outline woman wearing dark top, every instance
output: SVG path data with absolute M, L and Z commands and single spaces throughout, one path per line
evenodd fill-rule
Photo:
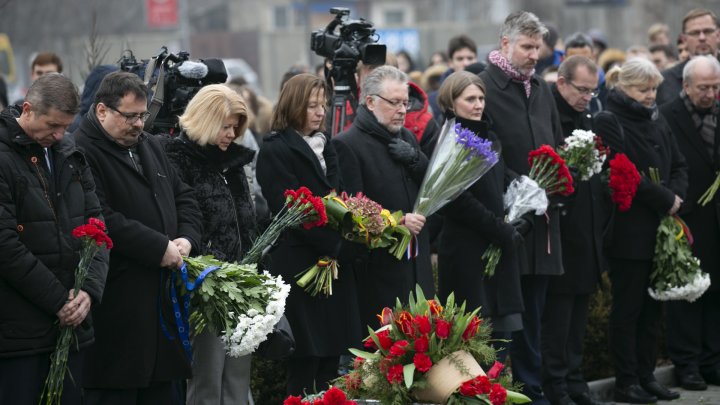
M 245 133 L 248 122 L 248 109 L 244 100 L 235 92 L 224 85 L 206 85 L 193 97 L 179 121 L 184 131 L 176 138 L 170 139 L 165 145 L 168 157 L 182 180 L 193 188 L 203 216 L 203 232 L 200 245 L 202 255 L 212 255 L 220 260 L 232 262 L 239 261 L 250 246 L 255 233 L 256 223 L 249 187 L 243 167 L 252 161 L 255 152 L 233 142 Z M 247 404 L 249 387 L 251 355 L 233 358 L 226 356 L 224 343 L 214 334 L 207 329 L 193 338 L 193 377 L 188 381 L 187 404 L 192 405 L 229 403 Z
M 638 58 L 629 61 L 608 73 L 607 80 L 612 88 L 608 96 L 607 111 L 599 114 L 594 121 L 594 129 L 613 153 L 625 153 L 643 176 L 630 210 L 623 212 L 615 212 L 610 228 L 609 242 L 605 247 L 609 263 L 613 302 L 610 317 L 610 354 L 614 364 L 616 377 L 615 400 L 619 402 L 646 403 L 679 398 L 679 394 L 660 385 L 653 377 L 657 352 L 657 338 L 661 316 L 661 304 L 652 299 L 647 292 L 653 261 L 656 233 L 662 217 L 676 213 L 680 207 L 687 187 L 687 173 L 685 161 L 678 148 L 675 138 L 663 117 L 659 114 L 655 99 L 657 88 L 663 78 L 650 61 Z M 649 168 L 657 168 L 662 182 L 657 184 L 648 179 Z
M 522 251 L 522 238 L 513 225 L 504 222 L 503 196 L 505 172 L 504 162 L 501 156 L 499 162 L 465 192 L 442 211 L 445 217 L 444 227 L 439 244 L 439 295 L 444 298 L 454 291 L 457 302 L 467 301 L 469 311 L 481 306 L 481 316 L 490 318 L 496 338 L 508 339 L 511 332 L 522 329 L 523 302 L 520 288 L 521 260 L 525 257 L 516 253 Z M 464 71 L 452 73 L 444 82 L 439 91 L 438 102 L 448 120 L 455 118 L 456 123 L 495 143 L 500 142 L 482 118 L 485 102 L 485 85 L 477 75 Z M 480 257 L 491 244 L 501 247 L 502 257 L 492 277 L 484 276 L 485 261 Z M 499 355 L 504 358 L 506 352 Z
M 270 254 L 269 271 L 293 285 L 286 305 L 286 314 L 296 341 L 296 350 L 288 362 L 287 393 L 294 395 L 326 389 L 329 382 L 337 376 L 339 356 L 347 352 L 347 348 L 358 344 L 361 338 L 357 301 L 352 266 L 345 266 L 339 257 L 343 244 L 337 232 L 323 227 L 308 230 L 294 229 L 287 232 Z M 272 118 L 272 134 L 265 139 L 257 160 L 257 177 L 272 213 L 277 214 L 285 204 L 284 191 L 305 186 L 316 196 L 324 196 L 332 190 L 341 191 L 337 156 L 333 147 L 323 133 L 328 92 L 323 79 L 311 74 L 300 74 L 285 82 Z M 327 298 L 321 295 L 314 297 L 295 284 L 295 275 L 312 266 L 322 255 L 340 259 L 340 276 L 333 284 L 333 294 Z

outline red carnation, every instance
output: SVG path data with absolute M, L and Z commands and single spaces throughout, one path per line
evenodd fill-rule
M 386 377 L 390 384 L 397 383 L 403 383 L 403 364 L 397 364 L 390 367 L 386 375 Z
M 490 401 L 494 405 L 502 405 L 506 402 L 507 394 L 506 389 L 500 384 L 493 384 L 489 396 Z
M 487 394 L 491 392 L 491 387 L 492 385 L 490 381 L 487 376 L 477 376 L 473 381 L 479 394 Z
M 88 222 L 89 224 L 94 226 L 101 230 L 101 231 L 106 232 L 107 230 L 104 222 L 97 218 L 91 217 Z
M 302 398 L 299 396 L 289 396 L 283 401 L 283 405 L 302 405 L 303 403 Z
M 495 362 L 487 374 L 488 378 L 493 380 L 497 379 L 504 368 L 504 364 L 497 361 L 495 361 Z
M 417 370 L 423 373 L 427 372 L 432 366 L 432 362 L 429 356 L 423 353 L 416 353 L 413 358 L 413 363 L 416 369 Z
M 344 405 L 347 399 L 345 392 L 340 389 L 336 387 L 332 387 L 327 390 L 323 396 L 323 405 Z
M 399 340 L 393 344 L 389 351 L 389 355 L 393 357 L 399 357 L 404 355 L 407 351 L 407 349 L 406 349 L 409 344 L 407 340 Z
M 617 153 L 613 159 L 609 162 L 610 170 L 609 186 L 611 190 L 611 198 L 618 206 L 620 212 L 629 210 L 641 179 L 636 167 L 625 154 Z
M 438 319 L 436 322 L 436 333 L 439 338 L 444 339 L 448 338 L 450 334 L 450 332 L 452 325 L 451 323 L 447 321 L 442 319 Z
M 459 387 L 459 391 L 461 395 L 471 397 L 478 395 L 477 389 L 473 379 L 465 382 Z
M 476 316 L 473 317 L 466 328 L 462 335 L 462 339 L 466 341 L 470 340 L 476 335 L 479 330 L 481 323 L 482 325 L 482 320 Z
M 391 338 L 389 336 L 389 332 L 386 328 L 386 330 L 380 331 L 376 334 L 378 338 L 380 345 L 383 350 L 389 350 L 393 343 Z
M 430 333 L 432 328 L 431 325 L 429 318 L 427 315 L 416 315 L 414 321 L 415 324 L 419 333 L 422 334 L 426 334 Z
M 364 343 L 364 347 L 370 349 L 377 350 L 378 348 L 375 342 L 372 338 L 373 337 L 369 337 L 365 339 Z
M 427 335 L 422 335 L 421 337 L 417 339 L 414 343 L 414 348 L 416 352 L 423 353 L 427 352 L 429 348 L 429 343 Z

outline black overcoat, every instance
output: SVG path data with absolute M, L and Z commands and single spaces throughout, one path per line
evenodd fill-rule
M 615 209 L 605 248 L 608 257 L 633 260 L 651 260 L 654 256 L 656 233 L 662 217 L 666 215 L 672 206 L 676 194 L 684 199 L 688 183 L 686 162 L 679 149 L 674 136 L 666 121 L 656 108 L 646 108 L 617 89 L 612 89 L 608 97 L 607 110 L 597 115 L 593 121 L 594 131 L 614 153 L 625 153 L 641 174 L 641 180 L 629 211 L 621 212 Z M 662 184 L 655 184 L 648 178 L 650 167 L 658 169 Z
M 609 195 L 599 175 L 595 175 L 586 181 L 580 181 L 580 177 L 575 178 L 575 192 L 560 211 L 561 242 L 563 247 L 563 263 L 565 274 L 551 278 L 548 291 L 558 294 L 588 294 L 595 291 L 601 272 L 607 270 L 607 264 L 602 250 L 603 234 L 608 224 L 610 212 Z M 589 110 L 579 112 L 573 109 L 560 94 L 555 85 L 552 89 L 558 110 L 564 138 L 571 136 L 574 129 L 592 130 L 592 118 Z
M 350 194 L 362 193 L 392 212 L 400 210 L 406 213 L 412 212 L 424 173 L 426 164 L 414 170 L 392 159 L 388 151 L 388 144 L 393 136 L 381 126 L 366 106 L 360 105 L 352 126 L 348 130 L 333 138 L 332 142 L 337 150 L 345 189 Z M 360 303 L 360 312 L 363 329 L 367 324 L 376 329 L 379 325 L 375 316 L 385 307 L 394 307 L 397 298 L 406 303 L 410 292 L 415 292 L 415 285 L 419 283 L 427 297 L 434 296 L 434 290 L 430 260 L 430 248 L 428 231 L 425 226 L 418 236 L 419 255 L 410 261 L 406 258 L 397 259 L 384 249 L 371 250 L 368 261 L 355 261 Z M 403 127 L 398 135 L 419 150 L 419 146 L 414 135 Z
M 515 176 L 529 173 L 528 153 L 544 144 L 554 147 L 558 146 L 562 140 L 561 126 L 553 97 L 549 87 L 537 74 L 531 78 L 531 95 L 527 97 L 522 83 L 514 81 L 495 65 L 489 64 L 486 70 L 479 74 L 485 83 L 487 101 L 484 113 L 492 123 L 491 129 L 496 133 L 503 147 L 503 154 L 508 172 Z M 549 208 L 546 216 L 533 216 L 534 224 L 532 230 L 525 238 L 528 264 L 526 274 L 543 275 L 559 275 L 563 273 L 560 236 L 559 213 L 556 208 Z
M 699 198 L 711 185 L 720 169 L 720 126 L 716 127 L 715 136 L 715 149 L 714 154 L 710 154 L 696 129 L 693 121 L 682 99 L 678 97 L 677 99 L 661 107 L 661 111 L 668 123 L 676 139 L 681 152 L 685 158 L 688 166 L 688 186 L 686 198 L 680 211 L 681 216 L 686 222 L 694 237 L 693 252 L 700 260 L 703 271 L 709 273 L 711 278 L 710 290 L 715 291 L 720 290 L 720 194 L 716 194 L 714 199 L 704 207 L 697 203 Z
M 355 280 L 352 266 L 340 262 L 339 279 L 333 281 L 333 295 L 326 298 L 320 294 L 314 297 L 295 284 L 295 276 L 313 265 L 323 256 L 338 258 L 343 244 L 338 232 L 325 227 L 306 229 L 295 229 L 287 231 L 275 249 L 270 252 L 269 269 L 272 274 L 281 275 L 286 283 L 291 284 L 291 291 L 286 304 L 286 315 L 290 323 L 296 342 L 295 356 L 300 357 L 312 356 L 323 357 L 345 354 L 348 347 L 358 345 L 361 335 L 358 319 Z M 325 196 L 332 190 L 340 191 L 340 176 L 336 153 L 331 143 L 326 143 L 323 154 L 326 164 L 325 174 L 313 151 L 298 132 L 291 128 L 281 132 L 275 132 L 265 139 L 257 160 L 257 178 L 272 213 L 276 215 L 285 204 L 284 190 L 306 186 L 315 196 Z
M 190 366 L 178 338 L 170 340 L 161 332 L 158 307 L 162 308 L 164 321 L 171 333 L 177 335 L 170 302 L 166 290 L 169 271 L 159 267 L 169 241 L 182 236 L 189 239 L 196 253 L 202 230 L 200 213 L 191 188 L 180 180 L 166 156 L 158 138 L 145 133 L 140 136 L 136 151 L 139 156 L 143 172 L 139 173 L 132 164 L 130 150 L 115 143 L 96 120 L 92 108 L 74 134 L 77 144 L 85 151 L 97 184 L 97 194 L 102 206 L 109 234 L 114 243 L 104 297 L 102 304 L 93 308 L 97 342 L 88 350 L 84 367 L 84 385 L 88 388 L 124 389 L 146 387 L 150 382 L 189 378 Z
M 685 66 L 689 60 L 687 60 L 680 63 L 678 63 L 662 72 L 663 80 L 658 87 L 657 91 L 656 102 L 659 107 L 678 98 L 682 89 L 682 73 Z

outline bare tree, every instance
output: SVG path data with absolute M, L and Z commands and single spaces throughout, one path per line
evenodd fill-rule
M 82 75 L 84 80 L 94 68 L 102 63 L 109 52 L 109 48 L 104 39 L 100 37 L 97 28 L 97 10 L 93 7 L 91 29 L 85 49 L 87 68 L 87 72 Z

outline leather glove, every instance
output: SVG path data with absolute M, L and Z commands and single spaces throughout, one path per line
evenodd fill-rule
M 529 233 L 533 225 L 531 221 L 523 217 L 520 217 L 510 222 L 510 226 L 511 224 L 519 234 L 523 237 Z
M 407 142 L 399 138 L 394 138 L 388 145 L 388 150 L 390 155 L 392 159 L 402 164 L 409 165 L 417 161 L 419 157 L 420 151 Z

